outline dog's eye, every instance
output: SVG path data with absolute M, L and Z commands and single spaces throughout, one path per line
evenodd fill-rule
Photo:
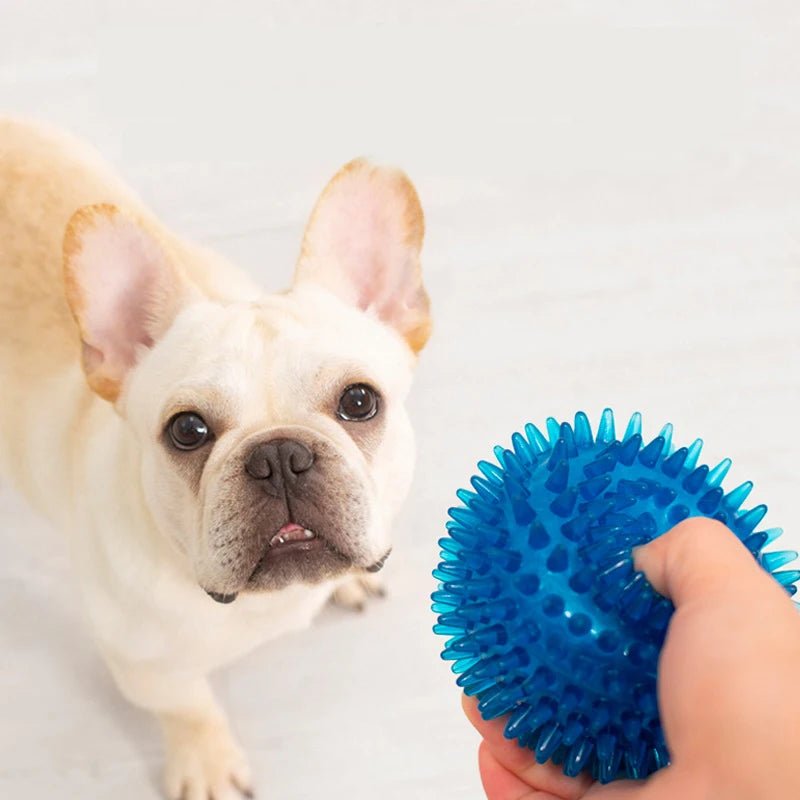
M 172 444 L 178 449 L 187 451 L 197 449 L 207 441 L 210 435 L 210 430 L 204 419 L 194 412 L 183 412 L 174 416 L 167 425 L 167 432 Z
M 360 383 L 348 386 L 341 395 L 337 412 L 340 419 L 347 421 L 367 421 L 376 415 L 379 403 L 377 391 L 367 384 Z

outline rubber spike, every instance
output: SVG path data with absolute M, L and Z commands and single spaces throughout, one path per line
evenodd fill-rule
M 663 449 L 664 451 L 665 441 L 661 436 L 658 436 L 639 452 L 639 460 L 645 467 L 653 467 L 661 456 Z
M 666 423 L 658 434 L 664 441 L 663 452 L 665 456 L 669 455 L 671 452 L 673 432 L 673 425 L 670 423 Z
M 547 462 L 547 467 L 551 472 L 562 461 L 570 458 L 568 447 L 564 439 L 558 439 L 550 453 L 550 456 Z
M 578 451 L 574 433 L 573 430 L 567 422 L 561 424 L 560 431 L 560 440 L 563 440 L 565 445 L 568 457 L 573 458 L 578 455 Z
M 546 421 L 546 425 L 549 442 L 551 447 L 553 447 L 560 437 L 561 424 L 553 417 L 548 417 Z
M 786 565 L 797 559 L 799 553 L 789 550 L 784 551 L 779 551 L 763 554 L 761 557 L 761 564 L 770 572 L 774 572 L 781 567 Z
M 677 496 L 677 491 L 668 487 L 663 487 L 653 494 L 653 500 L 658 508 L 665 508 L 671 505 L 675 500 Z
M 633 464 L 640 449 L 642 441 L 641 434 L 635 433 L 626 439 L 619 450 L 618 460 L 627 467 Z
M 535 757 L 538 763 L 544 763 L 549 760 L 555 751 L 561 743 L 560 730 L 560 726 L 555 721 L 542 728 L 539 734 L 537 744 L 535 750 Z
M 591 478 L 613 471 L 617 464 L 617 459 L 613 456 L 608 454 L 584 466 L 583 470 L 586 477 Z
M 572 542 L 582 542 L 593 520 L 587 515 L 573 518 L 562 525 L 561 530 L 566 539 Z
M 519 432 L 515 432 L 512 437 L 512 445 L 519 460 L 524 464 L 526 468 L 534 467 L 537 463 L 536 456 L 531 446 L 523 435 Z
M 653 752 L 653 758 L 657 768 L 662 768 L 668 766 L 670 762 L 669 754 L 665 745 L 660 743 L 655 745 Z
M 602 413 L 600 422 L 598 426 L 597 439 L 597 444 L 609 444 L 616 440 L 615 427 L 615 421 L 613 411 L 609 408 L 605 408 Z
M 677 450 L 671 455 L 665 459 L 661 467 L 663 473 L 671 478 L 677 477 L 683 467 L 688 455 L 688 449 L 684 447 Z
M 800 578 L 800 570 L 789 570 L 787 571 L 780 571 L 773 573 L 773 577 L 783 586 L 788 586 L 797 582 Z
M 585 480 L 578 484 L 578 487 L 581 497 L 586 500 L 593 500 L 610 486 L 611 482 L 611 475 L 603 474 L 590 479 Z
M 504 729 L 504 734 L 505 738 L 512 739 L 529 732 L 529 719 L 532 714 L 532 710 L 531 706 L 524 704 L 512 713 Z
M 537 730 L 548 721 L 552 719 L 555 714 L 555 708 L 551 701 L 543 698 L 537 704 L 530 717 L 530 730 L 533 731 Z
M 584 449 L 592 446 L 594 443 L 591 427 L 587 415 L 581 411 L 576 413 L 574 423 L 575 442 L 579 449 Z
M 559 494 L 565 490 L 569 481 L 569 462 L 563 459 L 554 469 L 545 483 L 544 486 L 548 491 Z
M 640 412 L 634 412 L 631 417 L 627 426 L 623 439 L 623 441 L 626 441 L 635 435 L 641 435 L 642 425 L 642 420 Z
M 468 685 L 476 680 L 491 677 L 493 668 L 498 664 L 498 658 L 494 656 L 487 657 L 481 657 L 465 660 L 466 667 L 462 669 L 455 683 L 461 687 Z M 460 662 L 455 662 L 454 666 L 460 665 Z
M 445 553 L 450 553 L 457 554 L 462 551 L 463 547 L 456 539 L 450 538 L 443 538 L 438 541 L 439 545 Z
M 484 460 L 479 462 L 477 466 L 489 482 L 494 484 L 497 486 L 501 486 L 503 482 L 503 473 L 501 469 L 490 462 Z
M 470 507 L 471 509 L 483 523 L 494 526 L 499 524 L 502 520 L 502 512 L 496 503 L 488 502 L 477 497 L 472 503 Z
M 506 474 L 505 479 L 507 483 L 509 478 L 519 482 L 525 479 L 527 471 L 527 467 L 523 465 L 512 450 L 499 448 L 497 449 L 501 451 L 497 456 L 498 462 Z
M 616 738 L 610 734 L 604 733 L 599 736 L 596 743 L 599 771 L 598 778 L 601 783 L 607 783 L 614 779 L 619 768 L 621 758 L 621 754 L 616 747 Z
M 479 476 L 472 476 L 470 482 L 477 494 L 487 500 L 500 500 L 503 496 L 503 492 L 502 488 L 494 484 Z
M 520 687 L 509 687 L 496 685 L 490 689 L 483 692 L 478 707 L 482 717 L 488 720 L 502 716 L 515 707 L 521 693 Z
M 589 762 L 594 746 L 593 741 L 589 738 L 585 738 L 576 742 L 570 749 L 565 760 L 563 768 L 564 773 L 570 777 L 576 777 L 582 772 Z
M 759 558 L 761 550 L 764 546 L 767 538 L 764 532 L 754 533 L 744 539 L 743 542 L 744 546 L 748 549 L 755 558 Z
M 481 660 L 478 658 L 465 658 L 453 662 L 451 666 L 451 671 L 455 674 L 459 674 L 470 668 L 474 664 Z
M 697 501 L 697 509 L 706 515 L 714 514 L 712 513 L 717 509 L 722 498 L 723 493 L 721 488 L 717 487 L 707 492 Z
M 453 520 L 461 524 L 467 528 L 473 527 L 478 523 L 479 519 L 473 511 L 463 507 L 453 507 L 447 510 Z
M 493 452 L 495 457 L 498 463 L 502 469 L 506 469 L 505 458 L 505 448 L 500 445 L 494 445 Z
M 535 511 L 528 501 L 527 497 L 521 494 L 518 494 L 513 496 L 509 495 L 510 503 L 514 521 L 519 525 L 525 525 L 533 521 L 536 515 Z
M 702 439 L 698 438 L 689 446 L 686 460 L 684 465 L 687 470 L 693 470 L 696 466 L 704 443 Z
M 565 518 L 570 515 L 575 507 L 577 501 L 578 491 L 575 487 L 571 487 L 561 494 L 551 503 L 549 507 L 553 513 L 562 518 Z
M 472 501 L 478 497 L 478 495 L 465 489 L 460 489 L 455 493 L 459 500 L 466 505 L 470 505 Z
M 567 720 L 562 737 L 562 743 L 570 748 L 582 737 L 586 729 L 586 725 L 578 718 L 572 717 Z M 577 705 L 581 701 L 580 693 L 574 693 L 573 702 L 569 704 L 569 708 Z M 562 701 L 562 706 L 566 709 L 567 703 Z
M 439 623 L 433 626 L 433 632 L 439 635 L 451 635 L 462 634 L 464 630 L 463 626 L 456 626 Z
M 723 499 L 722 505 L 729 510 L 737 510 L 749 495 L 753 487 L 752 481 L 746 481 L 726 494 Z
M 525 425 L 525 434 L 535 454 L 548 452 L 547 451 L 551 448 L 546 438 L 542 433 L 535 425 L 529 423 Z
M 740 537 L 753 531 L 763 519 L 767 512 L 767 505 L 761 504 L 748 511 L 736 520 L 735 525 L 736 531 Z
M 648 754 L 646 742 L 637 742 L 625 751 L 625 766 L 627 774 L 632 780 L 639 780 L 644 778 L 649 773 L 646 767 Z
M 771 528 L 764 531 L 767 538 L 765 544 L 768 545 L 770 544 L 780 537 L 783 533 L 783 529 L 779 527 L 774 527 L 776 528 Z
M 729 458 L 725 458 L 710 471 L 706 480 L 707 487 L 712 488 L 718 487 L 722 482 L 730 469 L 732 462 Z
M 697 493 L 704 484 L 709 470 L 706 465 L 702 465 L 695 469 L 683 480 L 682 485 L 684 490 L 692 494 Z

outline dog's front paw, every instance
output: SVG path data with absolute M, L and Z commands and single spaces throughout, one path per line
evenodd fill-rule
M 253 797 L 251 786 L 251 773 L 246 759 L 234 740 L 225 723 L 217 720 L 189 721 L 174 718 L 164 723 L 167 748 L 167 761 L 165 775 L 165 790 L 169 800 L 240 800 Z
M 375 575 L 367 574 L 360 574 L 349 577 L 336 588 L 331 597 L 334 604 L 346 609 L 359 612 L 363 611 L 370 597 L 385 597 L 386 591 L 383 581 Z

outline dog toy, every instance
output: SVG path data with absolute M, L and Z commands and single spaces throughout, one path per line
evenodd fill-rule
M 484 720 L 509 715 L 504 735 L 533 750 L 537 762 L 555 761 L 569 777 L 588 769 L 602 783 L 623 777 L 642 778 L 670 763 L 656 700 L 657 660 L 674 607 L 633 567 L 632 548 L 654 539 L 688 516 L 708 516 L 726 524 L 761 565 L 794 596 L 799 570 L 779 570 L 797 557 L 795 551 L 761 552 L 783 532 L 777 528 L 756 531 L 768 510 L 764 504 L 744 511 L 740 508 L 753 487 L 749 480 L 725 494 L 721 484 L 732 463 L 728 458 L 713 468 L 697 465 L 703 441 L 672 451 L 670 424 L 643 447 L 640 414 L 633 414 L 622 439 L 616 439 L 613 413 L 605 409 L 595 437 L 584 412 L 575 415 L 574 426 L 547 419 L 547 438 L 532 424 L 512 436 L 512 449 L 494 448 L 497 464 L 481 461 L 471 483 L 474 491 L 458 490 L 459 506 L 449 509 L 448 536 L 440 540 L 442 560 L 433 574 L 440 583 L 432 597 L 439 620 L 433 631 L 448 637 L 441 658 L 452 661 L 458 684 L 467 694 L 476 696 Z

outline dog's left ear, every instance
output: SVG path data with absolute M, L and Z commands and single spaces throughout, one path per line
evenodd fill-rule
M 331 180 L 319 198 L 307 225 L 294 283 L 315 282 L 324 286 L 346 302 L 375 315 L 400 333 L 414 352 L 420 351 L 428 340 L 431 328 L 429 300 L 423 284 L 419 259 L 424 233 L 424 217 L 416 191 L 407 176 L 398 170 L 376 166 L 360 159 L 346 164 Z
M 189 292 L 186 283 L 156 235 L 138 220 L 114 206 L 101 204 L 79 208 L 68 221 L 63 244 L 63 267 L 66 299 L 80 331 L 83 366 L 90 389 L 109 402 L 116 402 L 130 370 L 135 366 L 143 352 L 152 347 L 166 331 Z

